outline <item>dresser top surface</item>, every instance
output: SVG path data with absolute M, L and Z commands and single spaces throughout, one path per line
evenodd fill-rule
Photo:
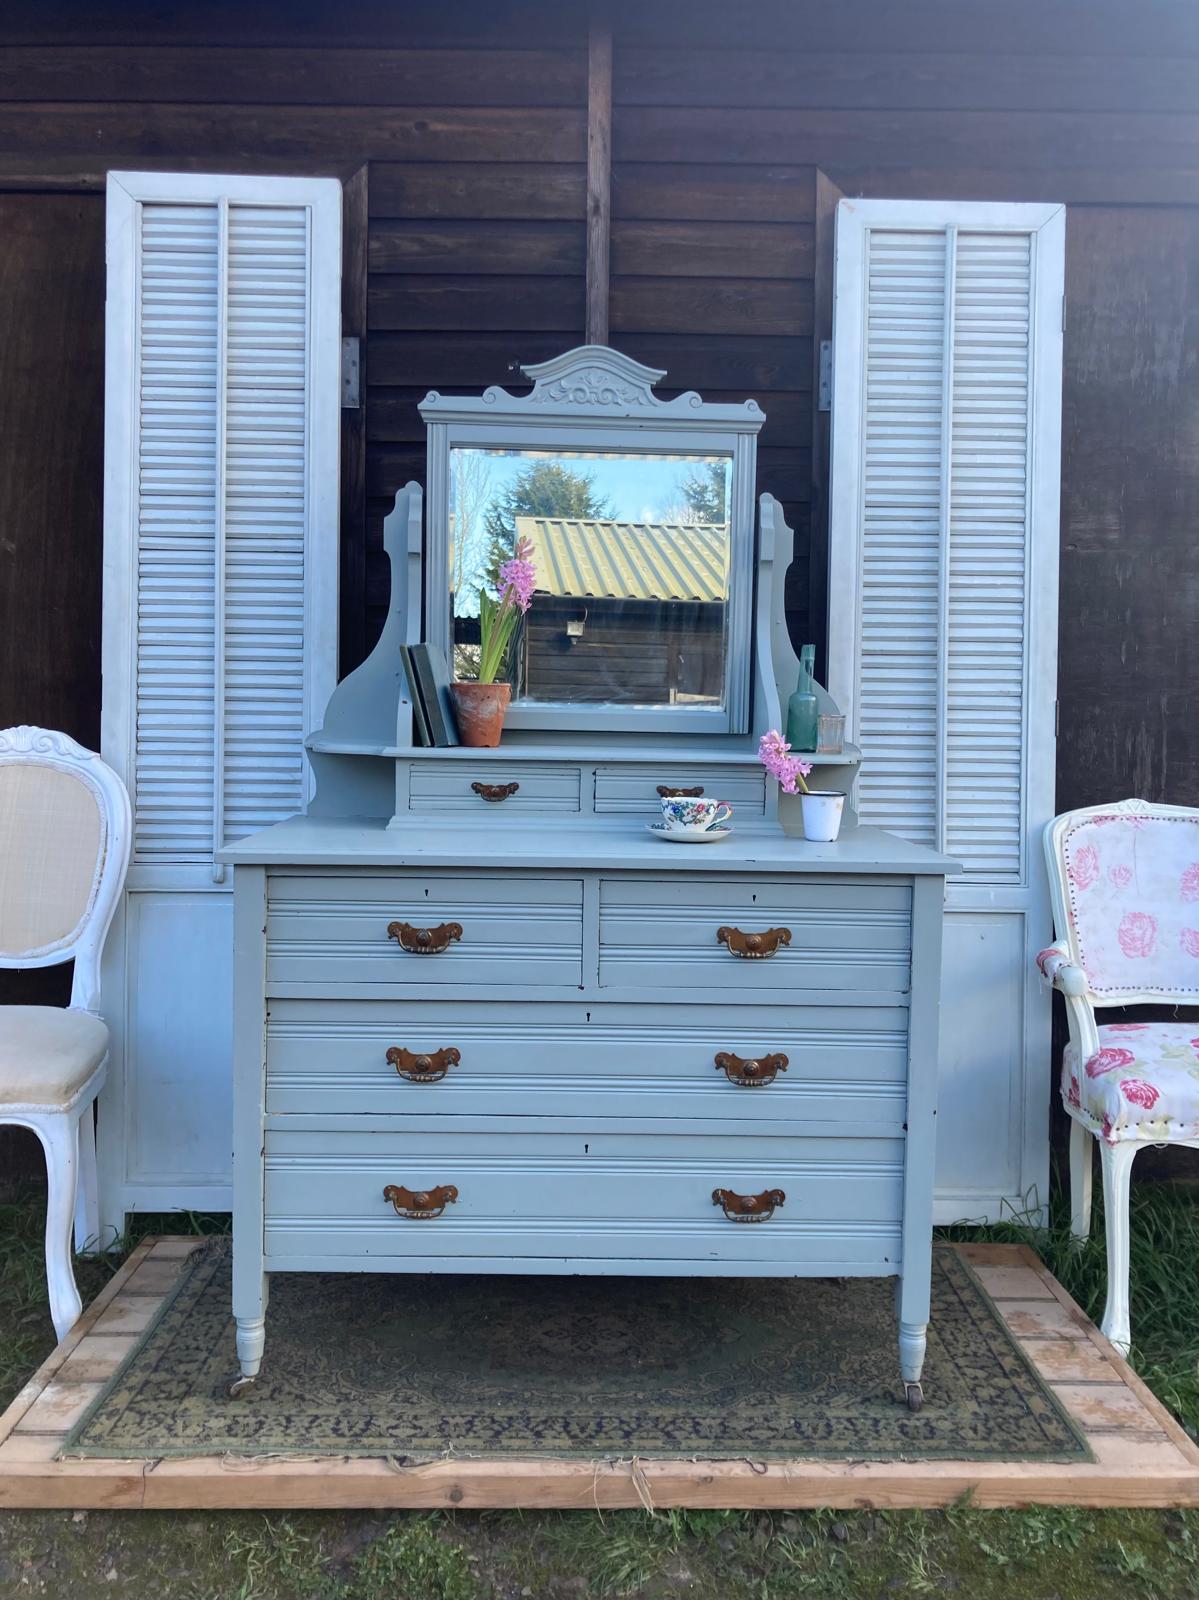
M 958 862 L 874 827 L 850 827 L 832 844 L 818 844 L 791 837 L 772 826 L 738 827 L 726 839 L 703 847 L 673 844 L 654 837 L 640 817 L 601 818 L 465 819 L 448 824 L 414 817 L 389 828 L 385 819 L 295 816 L 220 851 L 218 860 L 234 864 L 403 868 L 432 866 L 529 869 L 642 871 L 894 874 L 943 876 L 960 870 Z

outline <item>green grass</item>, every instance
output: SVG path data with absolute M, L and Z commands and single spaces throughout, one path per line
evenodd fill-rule
M 598 1513 L 393 1514 L 367 1513 L 222 1514 L 36 1513 L 0 1515 L 0 1600 L 42 1595 L 105 1600 L 582 1600 L 605 1596 L 706 1600 L 898 1600 L 955 1593 L 973 1600 L 1189 1600 L 1198 1595 L 1199 1513 L 1034 1508 L 1023 1512 L 982 1512 L 964 1504 L 939 1513 L 681 1511 Z M 1134 1188 L 1133 1257 L 1134 1362 L 1150 1384 L 1192 1429 L 1199 1424 L 1199 1191 L 1148 1183 Z M 18 1387 L 53 1343 L 43 1294 L 40 1193 L 32 1185 L 0 1204 L 0 1404 Z M 1102 1311 L 1104 1276 L 1101 1214 L 1091 1242 L 1079 1249 L 1069 1240 L 1060 1198 L 1055 1198 L 1049 1227 L 1033 1231 L 1018 1219 L 968 1236 L 1031 1243 L 1093 1317 Z M 126 1248 L 147 1232 L 218 1232 L 227 1219 L 177 1216 L 139 1219 Z M 84 1297 L 95 1294 L 116 1263 L 80 1263 Z

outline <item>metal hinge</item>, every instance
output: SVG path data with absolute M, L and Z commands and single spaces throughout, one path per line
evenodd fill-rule
M 1063 291 L 1062 300 L 1062 331 L 1065 332 L 1067 323 L 1067 296 Z
M 832 353 L 832 340 L 822 340 L 819 347 L 818 397 L 818 410 L 822 412 L 831 411 Z
M 1060 734 L 1060 702 L 1055 699 L 1054 712 L 1054 733 L 1056 739 Z
M 341 408 L 346 409 L 355 409 L 360 407 L 360 354 L 361 340 L 356 337 L 343 337 L 341 343 Z

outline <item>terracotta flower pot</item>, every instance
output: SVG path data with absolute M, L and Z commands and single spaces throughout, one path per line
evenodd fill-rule
M 453 681 L 450 686 L 461 743 L 468 747 L 494 747 L 499 745 L 505 714 L 511 697 L 511 685 L 507 683 L 480 683 L 476 681 Z

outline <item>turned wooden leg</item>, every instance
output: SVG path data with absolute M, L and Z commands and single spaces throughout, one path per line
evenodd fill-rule
M 247 1291 L 243 1283 L 236 1286 L 234 1298 L 234 1312 L 236 1324 L 236 1347 L 242 1379 L 234 1384 L 231 1392 L 235 1393 L 256 1378 L 260 1370 L 265 1344 L 265 1319 L 269 1295 L 269 1280 L 266 1273 L 258 1274 L 256 1287 Z
M 1089 1237 L 1092 1205 L 1093 1136 L 1083 1123 L 1072 1118 L 1069 1146 L 1069 1162 L 1071 1214 L 1070 1230 L 1074 1240 L 1083 1241 Z
M 1129 1260 L 1130 1237 L 1129 1200 L 1131 1168 L 1139 1147 L 1136 1143 L 1125 1141 L 1113 1145 L 1101 1140 L 1100 1145 L 1104 1200 L 1107 1265 L 1107 1295 L 1101 1330 L 1122 1355 L 1127 1355 L 1130 1347 Z
M 29 1120 L 42 1145 L 46 1159 L 48 1188 L 45 1239 L 46 1272 L 51 1315 L 57 1338 L 61 1342 L 79 1317 L 83 1305 L 74 1278 L 72 1251 L 72 1229 L 75 1215 L 78 1174 L 78 1117 L 66 1114 L 48 1113 Z
M 74 1220 L 74 1241 L 76 1253 L 93 1255 L 99 1252 L 99 1229 L 98 1188 L 94 1112 L 94 1102 L 89 1102 L 80 1115 L 78 1125 L 78 1174 L 77 1195 Z

